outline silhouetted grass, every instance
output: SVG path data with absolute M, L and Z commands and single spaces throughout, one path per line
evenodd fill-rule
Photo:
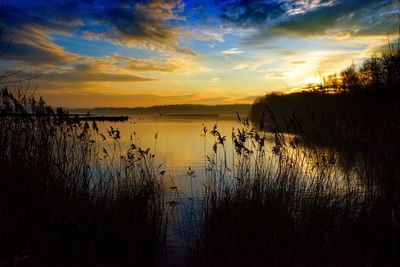
M 67 119 L 68 115 L 59 108 L 55 116 L 52 109 L 41 99 L 37 102 L 33 97 L 15 96 L 3 88 L 0 92 L 0 258 L 0 265 L 23 266 L 96 266 L 154 265 L 159 258 L 165 234 L 164 193 L 162 184 L 163 174 L 155 165 L 154 156 L 147 150 L 142 150 L 133 143 L 125 153 L 119 144 L 120 132 L 112 127 L 105 135 L 99 131 L 95 122 L 91 125 Z M 17 116 L 30 113 L 34 116 Z
M 232 139 L 235 149 L 233 164 L 228 164 L 225 158 L 225 139 L 215 127 L 210 133 L 215 137 L 214 154 L 209 157 L 209 164 L 204 188 L 205 192 L 204 198 L 199 200 L 202 206 L 197 214 L 191 216 L 190 227 L 198 227 L 198 231 L 186 231 L 189 261 L 190 266 L 398 266 L 400 262 L 398 251 L 400 244 L 400 233 L 399 166 L 386 169 L 382 162 L 359 161 L 347 169 L 340 161 L 347 161 L 347 157 L 320 146 L 315 146 L 302 136 L 297 135 L 283 134 L 275 128 L 275 145 L 270 152 L 265 146 L 268 135 L 250 128 L 248 122 L 244 121 L 243 127 L 233 132 Z M 380 180 L 395 182 L 389 186 Z

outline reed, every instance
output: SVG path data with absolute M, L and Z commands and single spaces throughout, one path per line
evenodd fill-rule
M 154 155 L 148 150 L 143 150 L 132 142 L 128 149 L 122 148 L 119 142 L 120 132 L 116 129 L 111 128 L 105 132 L 100 131 L 95 122 L 89 123 L 66 119 L 69 115 L 59 108 L 56 112 L 42 100 L 18 94 L 14 95 L 5 88 L 0 91 L 0 237 L 0 265 L 27 264 L 38 266 L 95 266 L 155 265 L 160 258 L 165 237 L 166 223 L 164 212 L 164 191 L 162 183 L 164 173 L 156 166 Z
M 247 121 L 242 121 L 243 126 L 232 133 L 232 143 L 235 148 L 233 164 L 227 163 L 223 155 L 225 140 L 215 127 L 211 134 L 217 137 L 214 146 L 214 155 L 209 156 L 207 175 L 204 188 L 205 193 L 200 202 L 200 210 L 189 225 L 198 227 L 198 231 L 186 235 L 189 266 L 397 266 L 400 262 L 396 249 L 400 245 L 399 180 L 398 167 L 387 170 L 378 161 L 371 166 L 369 161 L 361 161 L 347 169 L 343 163 L 347 161 L 344 154 L 316 145 L 303 136 L 283 133 L 276 128 L 272 135 L 252 129 Z M 275 138 L 275 146 L 266 148 L 266 138 Z M 397 181 L 388 186 L 382 181 Z M 220 164 L 215 163 L 219 153 Z

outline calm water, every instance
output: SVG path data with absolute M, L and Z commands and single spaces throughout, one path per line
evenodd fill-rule
M 189 194 L 201 190 L 201 180 L 204 175 L 206 163 L 206 155 L 211 155 L 214 138 L 209 133 L 216 123 L 218 131 L 222 134 L 226 136 L 226 144 L 227 160 L 230 161 L 232 157 L 232 146 L 231 137 L 233 128 L 237 128 L 241 126 L 235 118 L 221 118 L 189 117 L 145 116 L 136 116 L 131 118 L 126 122 L 106 122 L 98 123 L 100 130 L 111 127 L 118 128 L 121 132 L 121 147 L 126 148 L 129 146 L 131 134 L 136 144 L 143 149 L 150 148 L 150 151 L 156 155 L 156 162 L 163 165 L 161 169 L 166 171 L 166 181 L 167 186 L 171 186 L 176 185 L 181 192 Z M 197 179 L 191 180 L 187 175 L 189 167 L 195 171 L 195 175 Z M 209 130 L 205 138 L 203 130 L 205 126 Z M 273 141 L 272 136 L 269 142 L 272 147 Z
M 205 174 L 205 170 L 207 165 L 206 156 L 213 156 L 213 151 L 214 137 L 210 135 L 210 132 L 216 124 L 217 129 L 226 139 L 225 147 L 226 153 L 226 160 L 230 168 L 233 156 L 232 131 L 242 127 L 235 117 L 184 117 L 162 116 L 135 116 L 124 122 L 104 122 L 98 123 L 99 129 L 105 133 L 105 129 L 112 127 L 121 131 L 121 150 L 128 149 L 131 142 L 131 135 L 134 143 L 144 149 L 149 148 L 151 153 L 156 155 L 155 160 L 161 170 L 166 170 L 165 183 L 167 187 L 177 187 L 179 192 L 188 195 L 199 193 L 202 191 Z M 272 149 L 275 144 L 274 135 L 271 133 L 266 133 L 265 152 L 270 156 L 272 155 Z M 314 161 L 306 159 L 302 163 L 303 173 L 312 173 Z M 348 177 L 349 171 L 344 172 L 339 165 L 335 164 L 332 168 L 336 168 L 334 172 L 338 179 Z M 187 174 L 190 167 L 195 173 L 195 179 L 191 179 Z M 328 153 L 336 153 L 332 148 L 328 148 Z M 204 136 L 204 126 L 209 130 Z M 219 159 L 223 156 L 220 149 Z M 270 157 L 274 161 L 278 159 L 275 157 Z
M 130 118 L 127 122 L 104 122 L 98 123 L 99 129 L 104 132 L 106 128 L 112 127 L 120 129 L 121 135 L 121 148 L 129 148 L 130 141 L 132 135 L 135 144 L 139 145 L 142 149 L 150 148 L 150 151 L 156 155 L 156 162 L 162 165 L 161 170 L 166 170 L 166 178 L 165 183 L 167 188 L 177 186 L 178 190 L 167 190 L 167 200 L 175 198 L 174 194 L 178 191 L 181 197 L 180 201 L 188 202 L 188 196 L 200 193 L 202 189 L 202 181 L 204 180 L 206 163 L 206 155 L 211 155 L 214 138 L 209 133 L 216 123 L 218 131 L 222 134 L 226 136 L 227 142 L 226 141 L 227 160 L 231 162 L 232 156 L 232 144 L 231 140 L 232 128 L 240 127 L 240 124 L 233 118 L 180 117 L 153 116 L 135 116 Z M 185 262 L 184 250 L 179 231 L 179 223 L 172 220 L 180 220 L 178 216 L 171 216 L 170 222 L 167 234 L 167 253 L 168 257 L 167 261 L 169 266 L 185 266 Z M 195 179 L 191 179 L 187 174 L 189 167 L 195 172 Z M 176 214 L 183 211 L 179 209 L 172 212 Z M 209 130 L 204 136 L 204 126 Z
M 157 165 L 162 164 L 161 170 L 165 170 L 167 175 L 165 182 L 167 188 L 177 186 L 178 190 L 184 197 L 184 201 L 190 204 L 188 196 L 194 195 L 201 195 L 202 188 L 202 183 L 205 179 L 206 155 L 213 155 L 212 146 L 214 142 L 214 137 L 209 134 L 210 130 L 216 125 L 219 132 L 226 137 L 226 144 L 225 146 L 228 164 L 232 161 L 233 144 L 231 138 L 233 128 L 241 128 L 241 124 L 234 118 L 230 118 L 180 117 L 153 116 L 135 116 L 130 118 L 127 122 L 104 122 L 98 123 L 99 128 L 103 131 L 111 126 L 120 130 L 121 134 L 121 147 L 128 149 L 132 135 L 134 143 L 144 149 L 150 148 L 151 153 L 155 153 Z M 184 266 L 184 251 L 179 234 L 178 224 L 173 223 L 169 225 L 167 236 L 167 252 L 169 266 Z M 272 148 L 275 144 L 273 134 L 267 134 L 265 148 L 267 153 L 272 152 Z M 187 174 L 189 167 L 195 171 L 195 179 L 191 179 Z M 204 126 L 208 129 L 206 136 L 204 134 Z M 304 161 L 304 167 L 308 167 L 309 162 Z M 171 193 L 176 190 L 166 190 Z M 181 208 L 178 212 L 184 212 Z

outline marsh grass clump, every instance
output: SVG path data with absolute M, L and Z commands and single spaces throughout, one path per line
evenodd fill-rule
M 400 214 L 398 197 L 393 193 L 389 195 L 382 185 L 375 180 L 377 172 L 368 169 L 368 163 L 364 162 L 354 166 L 348 171 L 339 162 L 341 155 L 323 147 L 307 144 L 307 139 L 297 135 L 283 133 L 277 129 L 272 133 L 259 132 L 251 128 L 247 121 L 242 121 L 242 127 L 233 131 L 234 161 L 227 165 L 222 151 L 219 158 L 221 163 L 217 164 L 215 158 L 224 145 L 216 127 L 211 134 L 217 137 L 214 146 L 214 155 L 209 156 L 209 162 L 200 212 L 192 219 L 199 228 L 197 235 L 188 236 L 188 260 L 190 266 L 398 266 L 400 259 L 396 250 L 400 244 Z M 276 140 L 274 147 L 267 147 L 265 140 L 272 137 Z
M 155 162 L 154 155 L 148 150 L 143 150 L 132 142 L 127 152 L 119 145 L 120 131 L 112 128 L 105 133 L 99 130 L 96 123 L 91 124 L 69 119 L 69 115 L 60 108 L 56 112 L 41 99 L 12 94 L 5 87 L 0 94 L 0 265 L 19 265 L 20 261 L 37 266 L 83 266 L 87 265 L 116 266 L 138 264 L 143 266 L 154 265 L 160 256 L 161 248 L 165 238 L 164 194 L 162 182 L 164 172 L 160 171 Z

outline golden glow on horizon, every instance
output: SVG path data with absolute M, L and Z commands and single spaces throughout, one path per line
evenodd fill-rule
M 89 107 L 130 107 L 175 104 L 190 104 L 194 103 L 205 104 L 250 104 L 258 96 L 273 92 L 289 93 L 304 87 L 311 83 L 321 83 L 320 75 L 328 75 L 340 71 L 354 62 L 358 63 L 367 57 L 373 54 L 375 48 L 385 44 L 388 39 L 375 37 L 369 39 L 361 38 L 364 43 L 371 43 L 361 50 L 347 49 L 340 48 L 327 50 L 322 48 L 314 51 L 299 51 L 278 56 L 273 54 L 258 55 L 264 51 L 244 52 L 238 55 L 251 57 L 255 57 L 254 61 L 236 59 L 237 54 L 223 54 L 219 53 L 214 57 L 207 55 L 200 55 L 196 57 L 174 54 L 167 62 L 159 63 L 163 60 L 142 60 L 114 55 L 100 59 L 87 60 L 81 69 L 65 68 L 62 73 L 54 73 L 50 70 L 48 75 L 33 80 L 32 84 L 38 88 L 37 95 L 42 95 L 51 105 L 74 108 Z M 361 40 L 357 38 L 346 41 L 347 46 L 356 47 L 360 44 Z M 135 81 L 136 76 L 150 78 L 153 80 Z M 119 76 L 114 77 L 110 75 L 126 75 L 121 77 L 128 80 L 118 80 Z M 139 73 L 136 68 L 150 69 Z
M 305 80 L 304 78 L 302 82 L 306 84 L 318 84 L 322 82 L 320 78 L 316 76 L 312 76 L 314 77 L 306 77 Z

